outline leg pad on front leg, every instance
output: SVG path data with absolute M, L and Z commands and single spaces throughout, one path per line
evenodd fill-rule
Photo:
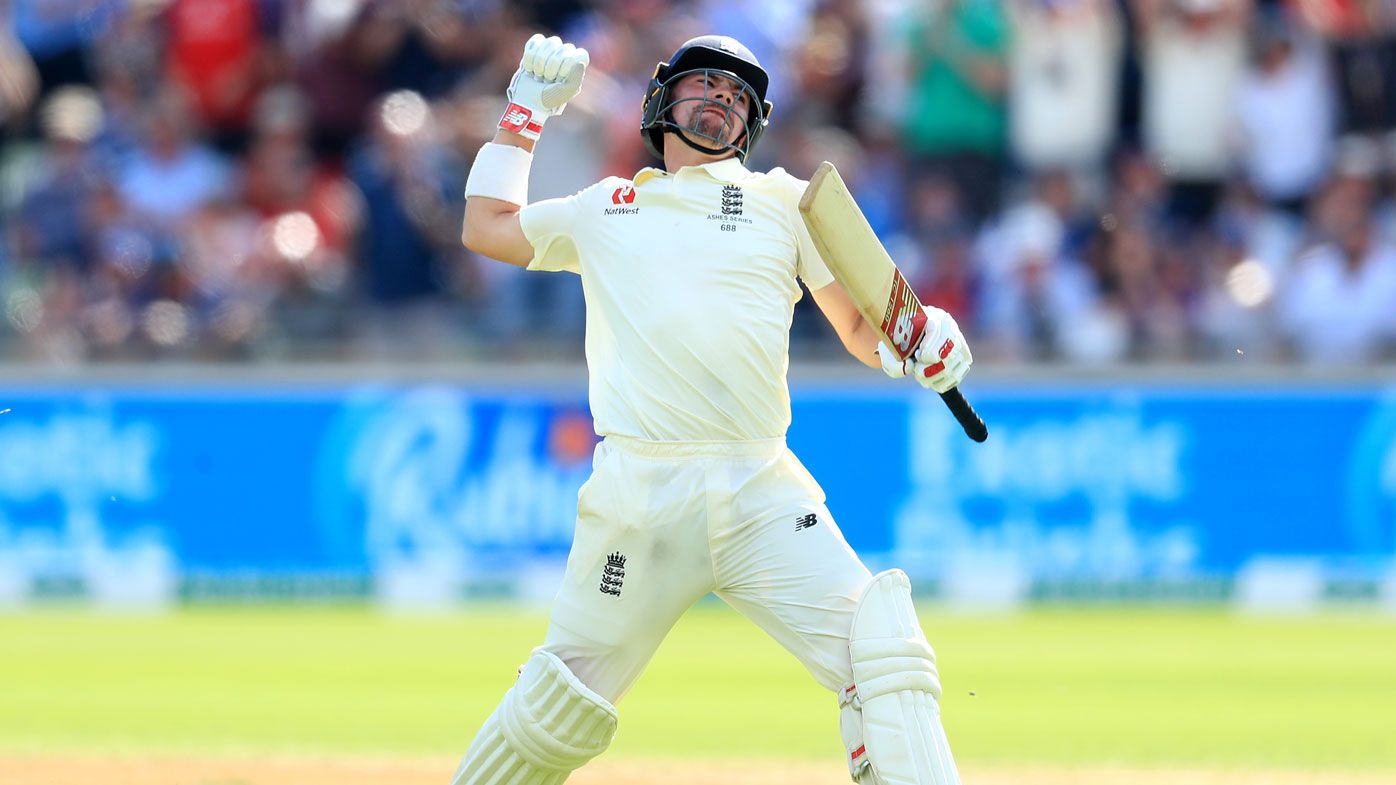
M 570 773 L 604 751 L 614 737 L 617 721 L 615 707 L 584 685 L 557 656 L 539 648 L 528 660 L 517 681 L 485 724 L 464 756 L 451 785 L 560 785 Z
M 852 778 L 862 785 L 959 785 L 960 781 L 941 722 L 938 702 L 941 692 L 934 653 L 924 637 L 915 613 L 908 577 L 897 569 L 875 575 L 861 597 L 850 635 L 850 657 L 854 681 L 840 695 L 840 722 Z

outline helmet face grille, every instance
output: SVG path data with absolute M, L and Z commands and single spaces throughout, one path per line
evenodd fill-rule
M 692 147 L 710 155 L 718 155 L 725 151 L 733 151 L 744 161 L 755 139 L 765 127 L 767 107 L 752 88 L 739 76 L 729 71 L 710 68 L 699 68 L 672 74 L 647 99 L 643 129 L 677 133 Z M 747 96 L 748 108 L 744 116 L 733 104 L 713 96 L 712 80 L 704 80 L 704 93 L 700 96 L 672 98 L 672 89 L 678 81 L 695 74 L 716 75 L 733 81 L 740 92 Z M 678 116 L 685 116 L 685 122 L 678 121 Z M 715 109 L 716 113 L 706 110 Z
M 705 154 L 718 155 L 730 149 L 744 162 L 768 124 L 772 106 L 765 98 L 769 78 L 752 53 L 734 39 L 718 36 L 705 36 L 685 42 L 668 62 L 659 63 L 649 84 L 642 107 L 641 133 L 646 146 L 651 154 L 662 161 L 665 133 L 675 133 L 684 144 Z M 707 97 L 671 100 L 672 88 L 678 80 L 694 73 L 712 73 L 733 80 L 748 97 L 750 107 L 745 118 L 731 111 L 726 104 Z M 686 101 L 710 102 L 722 109 L 726 118 L 719 128 L 706 131 L 700 128 L 685 128 L 676 121 L 673 108 Z M 744 123 L 745 129 L 733 143 L 726 142 L 733 124 Z M 704 113 L 695 111 L 688 119 L 701 118 Z M 713 147 L 702 145 L 703 140 L 712 143 Z

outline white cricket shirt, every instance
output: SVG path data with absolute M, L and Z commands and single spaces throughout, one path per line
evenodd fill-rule
M 572 196 L 529 204 L 520 213 L 521 227 L 535 250 L 529 269 L 580 273 L 587 310 L 585 343 L 591 406 L 597 433 L 666 441 L 748 440 L 784 437 L 791 418 L 786 373 L 793 306 L 801 296 L 797 275 L 812 291 L 833 282 L 798 214 L 798 202 L 806 183 L 779 169 L 753 174 L 734 158 L 668 173 L 647 167 L 630 180 L 610 177 Z

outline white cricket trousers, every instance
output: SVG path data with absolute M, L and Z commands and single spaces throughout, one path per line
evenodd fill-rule
M 543 648 L 559 657 L 585 685 L 615 704 L 634 683 L 673 624 L 696 601 L 712 591 L 792 652 L 824 687 L 836 691 L 852 681 L 848 639 L 857 602 L 871 575 L 845 540 L 825 506 L 823 491 L 781 440 L 696 443 L 650 442 L 610 435 L 596 448 L 592 475 L 580 491 L 575 538 Z

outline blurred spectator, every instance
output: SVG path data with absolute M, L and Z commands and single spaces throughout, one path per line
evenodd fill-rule
M 974 224 L 969 220 L 958 191 L 951 181 L 939 177 L 925 177 L 911 184 L 906 200 L 908 205 L 906 245 L 894 241 L 889 244 L 914 290 L 923 301 L 947 310 L 973 334 L 972 326 L 979 316 L 976 273 L 973 258 Z
M 792 55 L 790 70 L 785 81 L 793 84 L 795 93 L 800 96 L 804 111 L 799 121 L 832 124 L 851 131 L 867 130 L 862 118 L 861 105 L 871 44 L 871 29 L 862 3 L 852 0 L 826 0 L 815 5 L 809 20 L 808 30 L 796 39 L 801 42 Z
M 1262 265 L 1272 278 L 1279 278 L 1287 274 L 1292 261 L 1307 233 L 1306 214 L 1297 215 L 1272 208 L 1263 202 L 1255 190 L 1238 180 L 1230 187 L 1219 211 L 1215 224 L 1217 234 L 1216 241 L 1225 247 L 1235 246 L 1236 252 Z
M 257 215 L 229 193 L 208 202 L 190 218 L 180 239 L 184 267 L 192 284 L 201 296 L 217 302 L 244 301 L 263 307 L 276 296 L 268 260 L 260 258 L 258 245 L 259 223 Z
M 1074 258 L 1079 258 L 1092 233 L 1096 230 L 1096 216 L 1085 196 L 1085 187 L 1080 184 L 1094 181 L 1064 169 L 1040 171 L 1032 182 L 1034 199 L 1051 210 L 1063 228 L 1063 251 Z
M 67 85 L 54 91 L 41 105 L 39 117 L 43 141 L 31 168 L 34 175 L 25 189 L 7 239 L 15 255 L 4 274 L 3 295 L 10 324 L 24 339 L 26 348 L 47 359 L 71 360 L 81 353 L 80 340 L 71 327 L 81 303 L 84 280 L 89 273 L 88 237 L 83 230 L 85 212 L 104 180 L 93 166 L 89 145 L 101 124 L 101 109 L 90 89 Z
M 1371 215 L 1372 181 L 1362 173 L 1351 173 L 1338 176 L 1322 194 L 1317 205 L 1319 242 L 1298 258 L 1293 274 L 1281 293 L 1279 316 L 1287 336 L 1300 360 L 1313 365 L 1347 365 L 1372 362 L 1386 357 L 1396 339 L 1396 250 L 1376 236 Z
M 269 69 L 280 59 L 278 52 L 265 37 L 268 20 L 259 0 L 170 0 L 166 13 L 167 39 L 167 60 L 173 81 L 189 96 L 205 128 L 209 129 L 224 151 L 240 150 L 258 90 L 270 77 Z
M 948 177 L 964 195 L 967 210 L 976 221 L 985 218 L 997 206 L 1005 130 L 1004 97 L 1009 30 L 1002 6 L 994 0 L 945 0 L 914 11 L 903 33 L 908 39 L 908 86 L 903 123 L 903 141 L 919 172 Z
M 192 294 L 187 285 L 184 268 L 176 260 L 176 237 L 168 230 L 153 225 L 149 219 L 131 208 L 114 186 L 104 185 L 96 194 L 89 209 L 87 223 L 92 239 L 94 274 L 86 291 L 86 311 L 81 321 L 89 338 L 89 349 L 94 356 L 144 357 L 181 352 L 195 340 L 189 313 L 180 301 Z
M 928 247 L 929 264 L 927 269 L 914 284 L 916 292 L 923 302 L 931 303 L 951 313 L 957 321 L 967 325 L 973 325 L 978 317 L 977 281 L 974 274 L 971 238 L 967 235 L 942 236 Z
M 9 0 L 0 0 L 0 128 L 4 128 L 6 124 L 26 111 L 38 90 L 39 78 L 33 62 L 28 53 L 13 34 L 13 23 Z
M 1044 204 L 1030 203 L 1012 209 L 980 240 L 984 276 L 982 311 L 978 325 L 985 357 L 1014 360 L 1071 359 L 1081 361 L 1104 361 L 1121 358 L 1119 327 L 1102 332 L 1097 316 L 1100 303 L 1096 284 L 1080 262 L 1063 254 L 1064 229 L 1058 216 Z
M 1167 223 L 1167 208 L 1168 186 L 1159 168 L 1141 151 L 1126 147 L 1118 152 L 1114 160 L 1109 202 L 1100 216 L 1101 227 L 1108 231 L 1113 226 L 1122 223 L 1138 224 L 1155 233 L 1163 231 Z
M 369 139 L 350 159 L 349 176 L 362 194 L 364 215 L 357 247 L 359 281 L 366 306 L 365 317 L 357 320 L 362 347 L 372 356 L 436 354 L 448 349 L 450 332 L 449 308 L 445 298 L 453 260 L 463 254 L 459 241 L 463 181 L 457 176 L 463 167 L 438 140 L 432 110 L 420 93 L 399 90 L 384 97 L 377 105 Z
M 1194 225 L 1208 221 L 1219 200 L 1223 182 L 1233 169 L 1229 140 L 1236 92 L 1245 67 L 1247 29 L 1252 9 L 1252 0 L 1135 0 L 1143 41 L 1143 135 L 1146 149 L 1171 183 L 1170 213 L 1185 224 Z
M 311 150 L 308 103 L 296 88 L 283 84 L 263 92 L 254 113 L 252 142 L 246 157 L 243 181 L 246 211 L 233 204 L 218 205 L 202 218 L 225 231 L 215 233 L 234 243 L 232 228 L 252 221 L 257 245 L 235 249 L 249 264 L 237 264 L 237 288 L 228 292 L 235 300 L 227 306 L 219 337 L 233 345 L 240 339 L 245 315 L 261 307 L 269 308 L 279 332 L 276 338 L 293 344 L 327 346 L 343 339 L 347 324 L 351 245 L 363 213 L 357 192 L 336 166 L 317 161 Z
M 656 164 L 643 145 L 638 130 L 640 103 L 657 63 L 667 60 L 680 43 L 690 38 L 710 31 L 682 5 L 653 0 L 615 0 L 593 6 L 593 10 L 577 17 L 565 34 L 591 53 L 592 60 L 587 77 L 589 84 L 577 98 L 603 121 L 607 154 L 602 169 L 607 174 L 630 177 L 642 167 Z M 505 83 L 518 65 L 517 53 L 510 57 L 504 49 L 495 64 L 497 72 Z M 592 83 L 593 74 L 602 77 Z
M 124 0 L 9 0 L 15 33 L 36 66 L 44 94 L 64 84 L 85 84 L 91 81 L 86 49 L 103 33 L 125 4 Z
M 355 0 L 361 9 L 351 31 L 352 50 L 360 62 L 377 74 L 377 86 L 381 91 L 412 90 L 430 99 L 443 95 L 454 87 L 460 70 L 483 61 L 491 52 L 492 30 L 500 3 L 496 0 Z
M 1321 53 L 1314 41 L 1299 38 L 1284 18 L 1272 15 L 1261 18 L 1254 37 L 1253 64 L 1240 84 L 1235 109 L 1238 134 L 1235 143 L 1248 183 L 1267 204 L 1302 217 L 1307 195 L 1324 177 L 1328 167 L 1333 130 L 1331 97 Z
M 1155 359 L 1177 361 L 1189 359 L 1197 350 L 1197 329 L 1191 316 L 1200 292 L 1207 261 L 1210 257 L 1214 235 L 1210 233 L 1189 233 L 1157 244 L 1153 269 L 1140 277 L 1140 285 L 1131 290 L 1126 302 L 1136 326 L 1132 359 L 1139 360 Z
M 319 234 L 321 248 L 334 257 L 334 264 L 341 267 L 346 263 L 345 256 L 359 220 L 359 205 L 352 187 L 336 166 L 317 161 L 311 148 L 308 105 L 302 93 L 294 87 L 284 85 L 269 90 L 262 95 L 255 114 L 252 142 L 245 159 L 244 183 L 246 203 L 265 219 L 294 212 L 304 212 L 314 220 Z
M 851 9 L 834 9 L 833 5 L 850 5 L 845 3 L 816 2 L 812 0 L 697 0 L 697 15 L 704 30 L 731 36 L 743 42 L 763 64 L 790 62 L 787 56 L 803 42 L 811 42 L 821 31 L 826 33 L 835 14 L 842 14 L 846 20 Z M 774 103 L 785 103 L 786 97 L 792 94 L 792 87 L 802 75 L 797 67 L 789 69 L 777 69 L 771 75 L 767 98 Z M 664 4 L 646 0 L 652 5 L 659 6 Z M 824 31 L 816 29 L 823 22 Z M 817 16 L 810 16 L 815 8 Z M 820 43 L 829 42 L 826 37 Z
M 339 3 L 299 2 L 285 4 L 280 15 L 281 44 L 287 53 L 287 68 L 303 89 L 310 106 L 313 146 L 319 153 L 339 156 L 362 130 L 372 102 L 379 92 L 370 68 L 357 53 L 354 23 L 360 12 L 361 0 L 347 0 Z
M 1133 0 L 1113 0 L 1118 14 L 1122 36 L 1122 47 L 1120 68 L 1117 73 L 1119 82 L 1118 111 L 1115 121 L 1121 146 L 1136 149 L 1143 146 L 1142 136 L 1143 44 L 1139 5 Z
M 89 145 L 102 125 L 102 111 L 94 92 L 88 88 L 68 86 L 53 92 L 41 108 L 40 115 L 44 144 L 34 170 L 39 174 L 24 196 L 15 228 L 16 251 L 19 257 L 43 268 L 64 267 L 83 272 L 88 266 L 87 239 L 81 230 L 88 207 L 102 179 L 102 174 L 95 168 Z
M 536 149 L 529 197 L 542 200 L 653 164 L 638 136 L 639 102 L 657 62 L 688 37 L 712 31 L 743 37 L 773 73 L 775 119 L 748 166 L 809 176 L 822 159 L 837 163 L 871 223 L 924 299 L 955 312 L 983 360 L 1100 362 L 1199 358 L 1378 362 L 1394 358 L 1396 212 L 1389 179 L 1396 166 L 1396 15 L 1390 2 L 1242 0 L 763 0 L 528 0 L 0 0 L 0 352 L 61 363 L 89 359 L 413 356 L 578 357 L 584 305 L 575 277 L 534 275 L 471 255 L 459 246 L 462 184 L 478 147 L 493 134 L 524 40 L 543 25 L 591 51 L 586 87 Z M 838 349 L 808 297 L 797 305 L 792 351 L 809 355 Z
M 590 0 L 513 0 L 512 6 L 522 18 L 547 30 L 559 31 L 566 29 L 573 20 L 593 4 Z
M 173 231 L 179 222 L 230 187 L 229 170 L 226 162 L 196 137 L 187 102 L 181 94 L 169 88 L 149 101 L 144 110 L 141 145 L 119 174 L 117 182 L 121 196 L 138 214 L 165 231 Z
M 1095 224 L 1084 209 L 1071 175 L 1063 171 L 1041 173 L 1033 182 L 1029 199 L 1011 208 L 982 231 L 977 244 L 978 264 L 970 311 L 988 343 L 986 356 L 1020 361 L 1069 360 L 1080 362 L 1105 362 L 1123 358 L 1127 342 L 1122 321 L 1103 297 L 1103 287 L 1085 263 L 1090 261 L 1088 243 Z
M 98 40 L 92 51 L 94 74 L 104 111 L 104 126 L 94 144 L 95 152 L 104 165 L 116 172 L 138 153 L 144 133 L 147 105 L 162 88 L 167 78 L 160 49 L 151 46 L 152 39 L 158 40 L 163 29 L 158 13 L 148 5 L 136 5 L 119 17 L 103 37 Z
M 1279 358 L 1279 345 L 1274 323 L 1274 302 L 1275 276 L 1273 270 L 1249 254 L 1244 237 L 1235 231 L 1224 233 L 1212 249 L 1198 300 L 1196 317 L 1199 335 L 1199 355 L 1205 359 L 1220 360 L 1245 359 L 1252 362 L 1274 361 Z
M 1075 328 L 1063 343 L 1069 345 L 1073 357 L 1094 362 L 1112 362 L 1139 357 L 1147 344 L 1159 261 L 1158 248 L 1145 225 L 1112 218 L 1106 219 L 1086 250 L 1086 262 L 1092 272 L 1100 298 L 1095 309 L 1090 310 L 1078 325 L 1064 325 Z
M 1298 6 L 1306 22 L 1327 41 L 1335 72 L 1342 133 L 1381 136 L 1396 128 L 1396 60 L 1396 13 L 1388 3 L 1365 0 L 1303 0 Z
M 945 178 L 932 176 L 919 179 L 910 185 L 907 194 L 907 217 L 911 236 L 927 245 L 935 245 L 948 239 L 961 237 L 974 233 L 975 225 L 968 214 L 960 192 L 952 181 Z
M 1104 163 L 1114 139 L 1121 51 L 1121 32 L 1113 0 L 1011 0 L 1014 42 L 1010 51 L 1009 112 L 1014 153 L 1019 162 L 1031 170 L 1068 169 L 1093 173 Z

